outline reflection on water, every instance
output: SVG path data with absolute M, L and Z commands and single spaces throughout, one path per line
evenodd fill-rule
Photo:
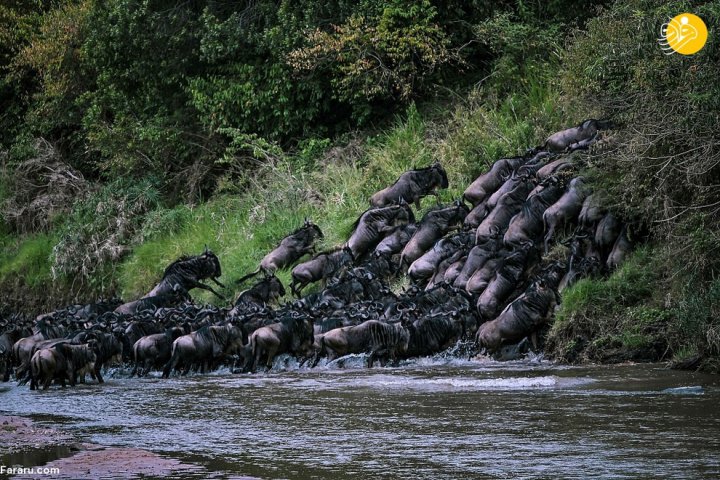
M 360 369 L 363 358 L 349 359 L 344 370 L 332 364 L 313 370 L 288 367 L 285 371 L 254 375 L 233 375 L 226 372 L 182 378 L 109 379 L 104 386 L 90 385 L 34 393 L 25 388 L 0 386 L 0 411 L 15 414 L 61 415 L 63 422 L 51 424 L 99 444 L 148 448 L 203 465 L 212 471 L 263 477 L 308 478 L 407 477 L 444 478 L 639 478 L 711 478 L 720 476 L 720 383 L 717 377 L 667 370 L 659 366 L 558 367 L 544 362 L 468 362 L 453 360 L 423 360 L 394 368 Z

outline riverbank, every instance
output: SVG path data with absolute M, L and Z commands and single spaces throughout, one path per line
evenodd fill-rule
M 73 435 L 45 426 L 41 426 L 29 416 L 14 416 L 4 415 L 0 411 L 0 468 L 6 467 L 0 474 L 0 479 L 8 474 L 17 479 L 49 478 L 64 479 L 93 478 L 112 478 L 127 479 L 143 477 L 160 478 L 202 472 L 202 467 L 182 462 L 173 458 L 164 457 L 144 449 L 105 446 L 81 441 Z

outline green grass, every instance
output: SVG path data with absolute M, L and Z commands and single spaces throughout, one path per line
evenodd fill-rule
M 40 287 L 52 281 L 52 275 L 50 257 L 57 238 L 51 235 L 37 234 L 37 235 L 14 241 L 5 235 L 0 238 L 0 245 L 2 249 L 0 256 L 0 283 L 13 282 L 19 278 L 23 279 L 25 285 L 32 287 Z

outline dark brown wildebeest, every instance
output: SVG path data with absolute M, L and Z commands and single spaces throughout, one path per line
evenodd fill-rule
M 409 357 L 426 356 L 441 352 L 454 344 L 464 336 L 466 332 L 466 326 L 464 320 L 460 318 L 461 315 L 457 312 L 453 312 L 449 314 L 445 312 L 427 314 L 412 322 L 408 322 L 406 327 L 409 332 L 409 340 L 405 355 Z
M 184 256 L 175 261 L 166 268 L 159 284 L 157 285 L 147 294 L 143 298 L 166 294 L 171 294 L 178 291 L 183 292 L 188 292 L 192 289 L 199 288 L 210 291 L 218 297 L 224 300 L 224 297 L 218 293 L 211 287 L 200 282 L 200 280 L 209 279 L 224 289 L 226 287 L 216 279 L 221 276 L 221 267 L 218 257 L 211 251 L 206 246 L 205 251 L 200 255 L 190 257 Z
M 247 335 L 242 327 L 230 324 L 220 326 L 209 326 L 203 327 L 196 331 L 178 338 L 172 344 L 171 358 L 163 369 L 163 378 L 167 378 L 173 370 L 184 367 L 183 375 L 187 374 L 193 365 L 198 366 L 202 374 L 225 356 L 239 352 L 242 346 L 247 343 Z
M 504 244 L 508 246 L 517 245 L 528 242 L 535 242 L 541 237 L 544 229 L 543 219 L 543 215 L 547 208 L 558 200 L 562 194 L 565 188 L 559 185 L 551 185 L 545 188 L 537 194 L 529 197 L 523 205 L 521 209 L 510 221 L 506 232 L 503 239 Z
M 400 267 L 408 266 L 434 245 L 436 241 L 449 232 L 451 228 L 462 223 L 469 210 L 465 204 L 458 200 L 449 206 L 439 206 L 427 212 L 423 217 L 420 223 L 420 227 L 413 236 L 401 253 Z
M 368 252 L 375 248 L 380 241 L 389 233 L 393 231 L 396 227 L 416 222 L 411 207 L 404 202 L 399 205 L 393 205 L 385 207 L 373 207 L 363 212 L 353 226 L 353 231 L 346 245 L 351 250 L 354 257 L 358 259 Z
M 136 373 L 140 377 L 147 375 L 152 367 L 161 368 L 171 359 L 171 354 L 173 342 L 185 333 L 180 327 L 173 327 L 168 329 L 163 333 L 152 334 L 141 338 L 133 345 L 133 354 L 135 365 L 130 375 L 132 378 Z
M 461 232 L 447 237 L 442 238 L 435 243 L 430 250 L 426 252 L 414 261 L 410 266 L 408 270 L 408 275 L 414 280 L 424 280 L 432 277 L 441 261 L 451 256 L 460 249 L 473 242 L 475 235 L 471 232 Z
M 64 337 L 66 332 L 65 328 L 58 325 L 53 325 L 41 315 L 35 322 L 35 326 L 33 329 L 33 336 L 22 338 L 15 343 L 12 348 L 12 355 L 11 360 L 16 367 L 15 376 L 18 381 L 23 381 L 28 375 L 30 371 L 30 362 L 34 349 L 35 344 L 44 340 Z
M 506 255 L 510 254 L 509 250 L 502 248 L 494 253 L 491 257 L 487 258 L 480 268 L 478 268 L 468 280 L 465 287 L 465 291 L 472 295 L 473 294 L 481 294 L 490 282 L 494 278 Z
M 543 215 L 543 222 L 546 233 L 544 239 L 544 248 L 546 254 L 548 251 L 548 244 L 558 227 L 576 220 L 582 208 L 587 192 L 584 181 L 580 176 L 571 181 L 566 192 L 561 196 L 559 200 L 546 209 Z
M 572 161 L 564 158 L 560 158 L 549 163 L 538 170 L 535 175 L 538 181 L 542 181 L 552 177 L 562 172 L 572 169 L 574 165 Z
M 2 382 L 8 382 L 11 373 L 12 365 L 11 357 L 13 345 L 23 337 L 32 335 L 32 332 L 27 329 L 22 328 L 16 325 L 12 325 L 9 329 L 5 330 L 1 336 L 0 334 L 0 371 L 2 371 Z
M 400 253 L 415 233 L 419 227 L 419 224 L 415 223 L 408 223 L 408 224 L 397 227 L 384 238 L 380 242 L 375 249 L 375 253 L 387 254 L 392 255 Z
M 572 151 L 580 149 L 586 149 L 596 141 L 599 135 L 599 131 L 605 129 L 612 128 L 612 123 L 607 120 L 602 120 L 588 119 L 576 126 L 556 133 L 548 137 L 543 147 L 549 151 L 554 152 L 559 152 Z
M 516 289 L 526 268 L 530 254 L 530 251 L 533 247 L 532 243 L 527 243 L 522 246 L 505 257 L 498 266 L 497 272 L 495 276 L 487 285 L 478 299 L 476 306 L 481 322 L 487 321 L 495 317 L 498 311 L 508 298 Z
M 435 162 L 429 167 L 411 170 L 402 174 L 393 185 L 382 190 L 374 194 L 370 200 L 370 204 L 374 207 L 382 207 L 401 202 L 405 202 L 409 204 L 415 203 L 416 208 L 420 209 L 420 199 L 428 195 L 437 195 L 436 191 L 439 187 L 443 189 L 448 188 L 448 179 L 445 171 L 439 162 Z
M 613 271 L 622 264 L 627 256 L 632 251 L 633 244 L 628 235 L 628 226 L 624 224 L 616 240 L 612 250 L 608 256 L 606 263 L 608 270 Z
M 453 286 L 460 289 L 465 289 L 468 282 L 475 272 L 481 268 L 487 260 L 495 255 L 501 245 L 501 239 L 499 229 L 495 229 L 489 238 L 480 243 L 475 245 L 469 252 L 466 260 L 461 269 L 459 274 L 453 283 Z
M 30 389 L 35 390 L 40 383 L 43 389 L 47 389 L 53 379 L 59 380 L 64 389 L 66 385 L 64 381 L 68 380 L 71 386 L 75 386 L 77 374 L 87 371 L 94 371 L 95 354 L 88 345 L 74 345 L 67 343 L 59 343 L 50 347 L 41 349 L 35 352 L 31 360 L 31 380 Z
M 606 214 L 608 209 L 604 207 L 600 194 L 595 193 L 586 197 L 584 201 L 580 212 L 578 216 L 578 223 L 581 228 L 588 232 L 590 232 L 594 235 L 595 230 L 598 223 Z
M 254 372 L 264 358 L 267 369 L 272 368 L 272 362 L 277 355 L 288 353 L 297 356 L 305 356 L 310 353 L 314 340 L 314 327 L 312 317 L 300 316 L 284 318 L 279 322 L 259 328 L 251 335 L 248 343 L 249 357 L 243 369 L 247 372 Z
M 529 335 L 533 335 L 533 340 L 535 344 L 534 334 L 551 315 L 554 307 L 559 301 L 558 295 L 554 288 L 545 284 L 544 280 L 540 280 L 529 288 L 525 293 L 509 304 L 497 318 L 481 325 L 476 334 L 476 345 L 480 348 L 486 348 L 490 353 L 494 352 L 504 343 L 514 343 Z
M 294 267 L 291 274 L 292 280 L 290 287 L 293 294 L 299 298 L 301 290 L 306 286 L 311 283 L 322 280 L 324 281 L 337 274 L 343 269 L 351 265 L 355 259 L 353 254 L 350 248 L 346 246 L 318 253 L 313 258 Z
M 240 293 L 235 303 L 235 306 L 246 304 L 266 305 L 276 301 L 286 294 L 285 288 L 280 281 L 273 273 L 250 288 Z
M 621 222 L 609 211 L 599 222 L 595 231 L 595 237 L 594 244 L 604 260 L 608 254 L 609 254 L 621 232 L 622 228 Z
M 368 367 L 372 367 L 376 359 L 388 359 L 396 362 L 398 354 L 403 354 L 407 348 L 409 340 L 409 333 L 401 324 L 391 324 L 375 320 L 368 320 L 358 325 L 338 328 L 329 331 L 318 338 L 318 346 L 312 366 L 316 365 L 321 357 L 327 356 L 329 362 L 346 355 L 353 354 L 370 353 L 368 360 Z
M 324 238 L 321 229 L 306 218 L 304 225 L 282 239 L 279 245 L 265 256 L 261 261 L 257 270 L 246 275 L 235 282 L 240 284 L 247 279 L 262 272 L 267 276 L 274 274 L 277 270 L 286 268 L 292 265 L 305 255 L 315 252 L 315 245 L 318 240 Z
M 122 304 L 115 309 L 116 313 L 131 315 L 147 310 L 154 312 L 159 308 L 165 308 L 174 307 L 189 299 L 188 293 L 178 286 L 177 291 L 143 298 Z
M 101 372 L 102 367 L 110 363 L 121 363 L 123 355 L 123 345 L 115 335 L 97 330 L 85 330 L 74 336 L 71 342 L 73 344 L 86 344 L 92 349 L 96 356 L 94 364 L 94 370 L 88 373 L 100 383 L 104 382 Z M 81 383 L 85 382 L 84 374 L 80 377 Z
M 504 233 L 511 219 L 522 207 L 528 193 L 528 184 L 519 184 L 512 190 L 500 197 L 498 203 L 476 229 L 476 244 L 481 244 L 493 236 Z
M 446 283 L 451 285 L 459 273 L 470 249 L 472 243 L 474 243 L 474 232 L 468 242 L 462 244 L 450 255 L 439 262 L 425 289 L 429 290 L 437 286 L 442 283 Z M 456 271 L 454 274 L 447 272 L 452 268 Z
M 143 319 L 131 321 L 120 335 L 120 339 L 123 346 L 123 356 L 125 361 L 130 361 L 134 343 L 141 338 L 148 335 L 162 332 L 163 328 L 157 321 Z
M 508 179 L 512 172 L 525 163 L 526 159 L 523 157 L 513 157 L 496 160 L 489 171 L 481 175 L 469 185 L 463 194 L 463 198 L 473 205 L 473 207 L 477 205 L 490 196 Z

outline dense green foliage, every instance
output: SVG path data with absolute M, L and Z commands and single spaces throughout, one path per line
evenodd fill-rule
M 324 229 L 327 247 L 344 241 L 355 218 L 367 207 L 367 198 L 407 169 L 440 160 L 448 171 L 451 188 L 443 194 L 445 200 L 456 198 L 473 178 L 502 156 L 517 154 L 541 142 L 548 134 L 588 118 L 612 118 L 618 126 L 586 158 L 582 173 L 621 218 L 636 225 L 637 239 L 649 243 L 610 277 L 584 280 L 568 290 L 548 339 L 548 352 L 566 360 L 673 359 L 691 366 L 720 357 L 718 272 L 720 268 L 720 151 L 716 133 L 720 117 L 720 46 L 715 38 L 720 3 L 622 0 L 611 2 L 439 1 L 271 1 L 59 0 L 2 3 L 0 9 L 0 283 L 13 307 L 30 302 L 39 309 L 116 293 L 129 300 L 150 289 L 165 265 L 181 254 L 198 252 L 207 244 L 220 256 L 227 285 L 255 266 L 266 250 L 308 215 Z M 660 24 L 683 10 L 702 16 L 711 31 L 707 47 L 692 57 L 664 56 L 655 41 Z

